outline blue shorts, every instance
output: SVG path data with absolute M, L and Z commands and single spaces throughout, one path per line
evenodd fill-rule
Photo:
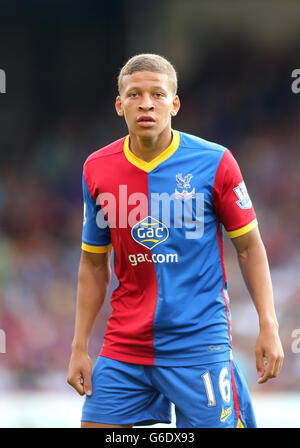
M 257 426 L 247 386 L 234 360 L 210 364 L 184 367 L 169 367 L 149 366 L 127 363 L 99 356 L 92 372 L 92 396 L 86 397 L 82 412 L 82 421 L 86 421 L 117 425 L 129 425 L 144 426 L 159 423 L 172 423 L 171 404 L 175 404 L 176 428 L 228 428 L 243 427 L 252 428 Z

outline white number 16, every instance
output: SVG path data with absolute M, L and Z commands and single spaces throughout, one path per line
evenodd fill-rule
M 219 388 L 222 398 L 225 403 L 230 403 L 230 396 L 231 392 L 230 381 L 227 376 L 228 376 L 228 371 L 227 367 L 223 367 L 221 371 L 219 377 Z M 207 405 L 210 407 L 212 406 L 216 406 L 216 402 L 215 395 L 210 375 L 209 371 L 206 371 L 202 376 L 206 390 L 208 401 Z

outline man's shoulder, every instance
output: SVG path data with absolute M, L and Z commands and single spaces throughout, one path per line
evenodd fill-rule
M 114 156 L 123 152 L 123 149 L 124 141 L 126 137 L 123 137 L 105 146 L 100 148 L 93 152 L 87 157 L 85 161 L 84 166 L 86 166 L 92 162 L 94 161 L 94 162 L 104 157 L 107 157 Z
M 216 153 L 223 155 L 223 154 L 227 149 L 226 147 L 221 144 L 201 138 L 201 137 L 183 132 L 180 132 L 180 144 L 182 148 L 201 150 L 205 150 L 209 152 Z

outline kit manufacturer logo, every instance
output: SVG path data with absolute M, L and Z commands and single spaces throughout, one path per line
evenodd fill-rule
M 232 414 L 232 409 L 230 406 L 229 408 L 225 408 L 227 409 L 222 408 L 221 416 L 220 417 L 220 421 L 223 422 Z

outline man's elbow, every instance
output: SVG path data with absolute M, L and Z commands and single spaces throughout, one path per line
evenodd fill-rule
M 236 238 L 232 240 L 237 252 L 239 260 L 244 260 L 248 259 L 250 254 L 256 252 L 265 252 L 265 248 L 260 235 L 258 228 L 257 227 L 246 234 Z

